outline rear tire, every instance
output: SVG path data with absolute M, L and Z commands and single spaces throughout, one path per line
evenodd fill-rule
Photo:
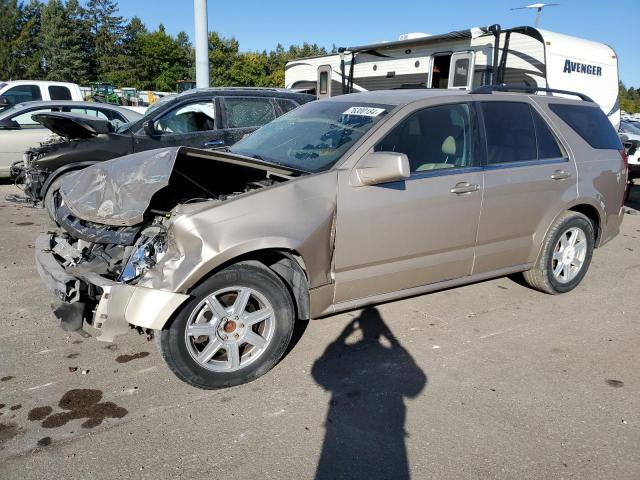
M 178 378 L 195 387 L 205 389 L 218 389 L 246 383 L 254 380 L 266 373 L 280 360 L 290 342 L 294 327 L 294 305 L 285 284 L 269 269 L 256 262 L 233 265 L 217 273 L 205 281 L 193 291 L 194 296 L 178 313 L 170 325 L 156 335 L 158 347 L 167 365 Z
M 579 285 L 586 274 L 592 258 L 595 241 L 594 227 L 591 221 L 583 214 L 571 211 L 567 211 L 562 214 L 551 227 L 544 240 L 539 258 L 532 269 L 523 273 L 524 279 L 529 286 L 540 291 L 554 295 L 569 292 Z

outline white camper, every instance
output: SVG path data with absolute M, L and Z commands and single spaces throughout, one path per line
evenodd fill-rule
M 485 85 L 512 84 L 579 92 L 591 98 L 599 105 L 617 129 L 620 122 L 620 110 L 618 102 L 618 62 L 616 54 L 612 48 L 604 44 L 530 27 L 519 27 L 503 30 L 498 24 L 483 28 L 475 28 L 438 35 L 414 33 L 403 35 L 397 41 L 342 48 L 336 54 L 294 60 L 287 63 L 285 73 L 286 88 L 302 88 L 315 91 L 318 99 L 358 91 L 404 88 L 432 88 L 471 89 Z

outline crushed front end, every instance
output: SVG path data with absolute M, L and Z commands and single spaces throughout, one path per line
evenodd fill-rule
M 152 220 L 149 225 L 136 227 L 116 227 L 84 221 L 74 216 L 63 204 L 55 211 L 62 229 L 41 234 L 36 241 L 36 263 L 39 274 L 45 284 L 64 305 L 55 312 L 65 330 L 77 330 L 87 323 L 100 331 L 99 340 L 112 341 L 116 336 L 127 332 L 131 325 L 144 332 L 148 318 L 169 317 L 189 296 L 136 286 L 138 281 L 166 252 L 166 228 L 163 217 Z

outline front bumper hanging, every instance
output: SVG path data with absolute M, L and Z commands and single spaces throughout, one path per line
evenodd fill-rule
M 127 332 L 131 325 L 146 329 L 161 330 L 176 311 L 191 296 L 182 294 L 132 285 L 121 284 L 94 274 L 80 274 L 71 267 L 67 270 L 57 259 L 52 248 L 55 244 L 55 234 L 47 233 L 40 235 L 36 241 L 36 263 L 38 272 L 42 280 L 57 298 L 68 305 L 83 301 L 83 295 L 89 290 L 89 286 L 97 287 L 101 294 L 93 315 L 93 326 L 100 331 L 97 340 L 111 342 L 117 336 Z

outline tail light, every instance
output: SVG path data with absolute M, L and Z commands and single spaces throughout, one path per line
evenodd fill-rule
M 628 156 L 626 148 L 624 148 L 619 151 L 624 163 L 625 171 L 628 177 L 628 171 L 629 167 L 628 160 Z
M 623 203 L 626 203 L 628 199 L 630 193 L 629 170 L 628 156 L 625 147 L 619 151 L 622 158 L 624 166 L 625 172 L 625 190 L 623 199 Z

